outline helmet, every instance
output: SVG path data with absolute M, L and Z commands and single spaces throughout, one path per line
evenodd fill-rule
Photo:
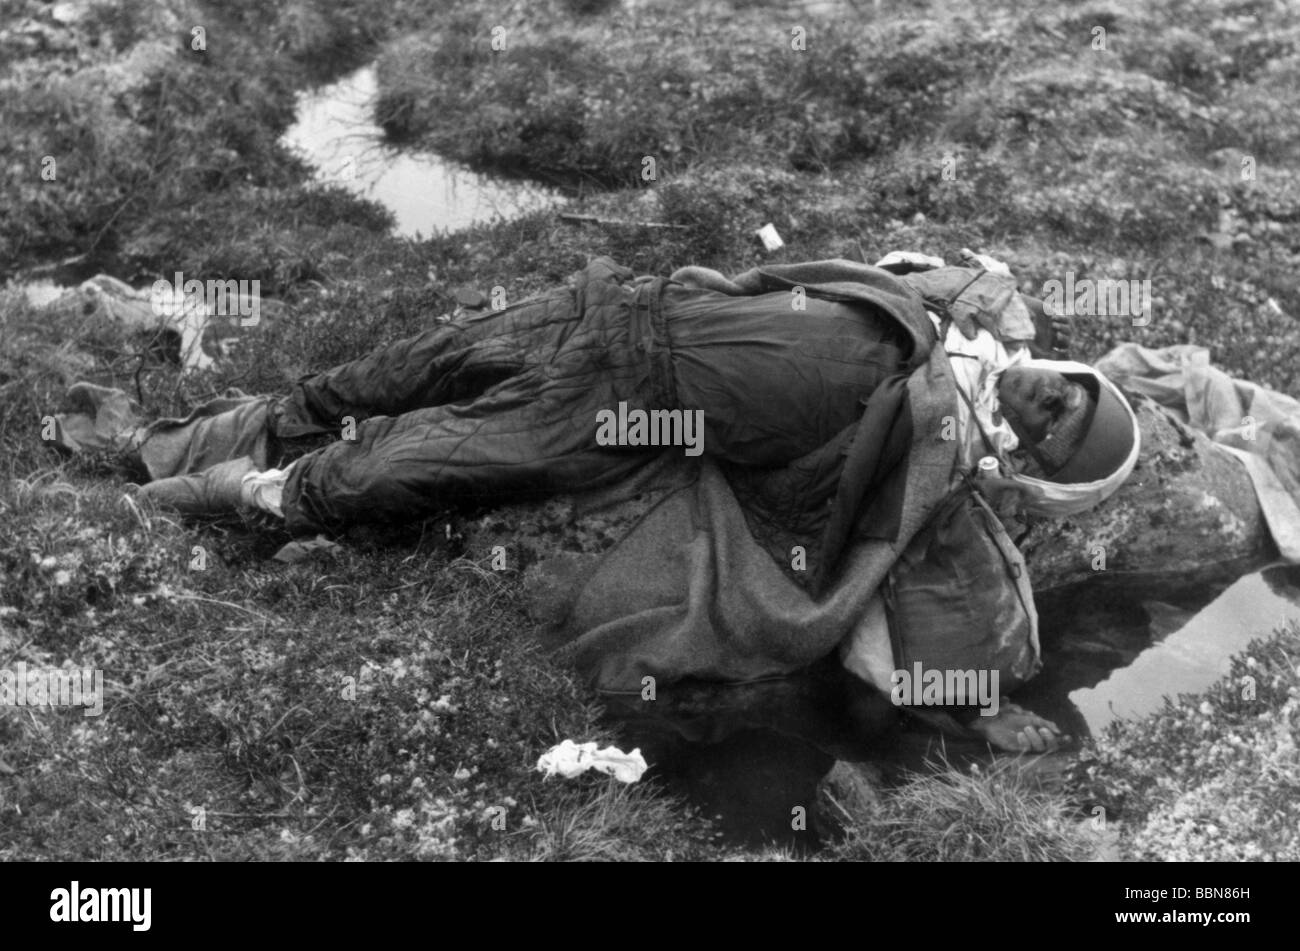
M 1068 516 L 1090 509 L 1117 491 L 1135 468 L 1140 450 L 1140 431 L 1137 416 L 1113 382 L 1088 365 L 1073 361 L 1051 360 L 1026 360 L 1023 365 L 1052 369 L 1083 385 L 1090 392 L 1089 409 L 1078 445 L 1048 477 L 1036 478 L 1020 473 L 1010 476 L 1026 490 L 1022 503 L 1027 511 L 1054 517 Z
M 1084 420 L 1082 435 L 1073 452 L 1061 467 L 1051 474 L 1051 480 L 1060 483 L 1081 483 L 1098 481 L 1119 470 L 1138 441 L 1138 432 L 1132 420 L 1132 410 L 1114 387 L 1099 386 L 1095 399 L 1090 399 L 1090 417 Z M 1087 385 L 1097 386 L 1096 379 L 1081 379 L 1076 375 L 1066 373 L 1066 377 Z

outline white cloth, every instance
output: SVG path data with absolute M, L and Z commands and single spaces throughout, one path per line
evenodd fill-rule
M 613 746 L 598 750 L 595 742 L 576 744 L 569 738 L 540 756 L 536 768 L 544 773 L 548 778 L 557 774 L 565 778 L 571 778 L 592 769 L 608 774 L 624 784 L 639 781 L 648 767 L 638 748 L 626 753 Z
M 284 489 L 292 465 L 283 470 L 271 469 L 260 472 L 251 472 L 242 477 L 240 489 L 240 500 L 242 504 L 284 519 L 282 503 Z
M 1022 349 L 1009 352 L 987 329 L 979 329 L 974 340 L 968 339 L 954 326 L 950 324 L 944 342 L 956 383 L 973 405 L 979 425 L 973 424 L 970 407 L 965 399 L 958 399 L 958 415 L 959 463 L 964 471 L 971 470 L 981 457 L 990 454 L 980 428 L 992 444 L 995 454 L 1005 460 L 1010 452 L 1019 447 L 1018 438 L 1000 412 L 997 387 L 1004 369 L 1028 361 L 1028 352 Z M 931 312 L 930 316 L 938 331 L 942 327 L 939 318 Z

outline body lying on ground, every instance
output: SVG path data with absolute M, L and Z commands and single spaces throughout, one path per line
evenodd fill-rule
M 671 456 L 679 472 L 651 512 L 574 594 L 565 650 L 600 690 L 639 691 L 645 678 L 741 681 L 789 673 L 847 644 L 850 669 L 882 688 L 881 673 L 899 661 L 879 612 L 879 595 L 901 553 L 983 458 L 984 486 L 1014 491 L 1024 511 L 1063 516 L 1091 507 L 1118 489 L 1138 457 L 1137 419 L 1115 386 L 1085 364 L 1040 358 L 1053 351 L 1053 326 L 1038 303 L 1018 295 L 1012 278 L 979 267 L 931 268 L 903 274 L 841 260 L 753 269 L 731 280 L 699 268 L 684 269 L 672 278 L 639 278 L 603 257 L 576 274 L 572 285 L 514 305 L 446 323 L 337 367 L 301 378 L 286 396 L 240 398 L 202 407 L 185 420 L 160 421 L 144 430 L 134 444 L 154 480 L 138 490 L 142 498 L 197 514 L 251 507 L 282 518 L 293 533 L 333 531 L 362 520 L 418 517 L 460 502 L 500 502 L 608 488 Z M 1024 721 L 972 724 L 1011 748 L 1047 749 L 1057 744 L 1055 727 L 1029 714 Z M 326 433 L 343 438 L 293 459 L 295 441 Z M 1036 626 L 1031 625 L 1033 669 L 1010 671 L 1003 684 L 1031 677 L 1037 662 Z M 790 540 L 801 541 L 805 564 L 790 571 Z

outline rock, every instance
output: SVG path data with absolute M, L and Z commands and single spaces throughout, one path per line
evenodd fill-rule
M 1066 519 L 1042 520 L 1019 543 L 1030 570 L 1036 595 L 1047 595 L 1084 584 L 1129 590 L 1147 600 L 1166 600 L 1196 588 L 1230 582 L 1267 561 L 1272 545 L 1263 513 L 1246 470 L 1237 459 L 1199 432 L 1194 432 L 1151 400 L 1134 396 L 1132 402 L 1141 426 L 1142 450 L 1136 470 L 1116 494 L 1094 510 Z
M 457 290 L 455 294 L 455 299 L 460 306 L 470 309 L 480 309 L 486 305 L 487 299 L 483 293 L 473 288 L 465 287 Z
M 812 815 L 814 828 L 823 840 L 844 837 L 858 821 L 878 810 L 883 777 L 878 767 L 870 763 L 848 762 L 839 760 L 818 784 Z
M 343 549 L 337 543 L 318 534 L 314 539 L 300 539 L 292 541 L 283 546 L 273 557 L 275 561 L 287 564 L 295 564 L 311 558 L 328 557 L 335 557 Z
M 86 9 L 74 3 L 68 2 L 60 2 L 50 8 L 51 19 L 58 24 L 66 26 L 76 23 L 84 16 Z
M 599 559 L 598 554 L 561 551 L 554 554 L 531 566 L 524 573 L 523 584 L 530 617 L 548 630 L 558 628 L 566 618 L 581 585 L 594 571 Z

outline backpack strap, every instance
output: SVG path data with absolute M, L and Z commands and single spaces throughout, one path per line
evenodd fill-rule
M 966 403 L 970 411 L 971 417 L 981 436 L 983 443 L 990 454 L 996 456 L 998 452 L 993 445 L 991 440 L 981 423 L 972 400 L 961 385 L 954 387 Z

